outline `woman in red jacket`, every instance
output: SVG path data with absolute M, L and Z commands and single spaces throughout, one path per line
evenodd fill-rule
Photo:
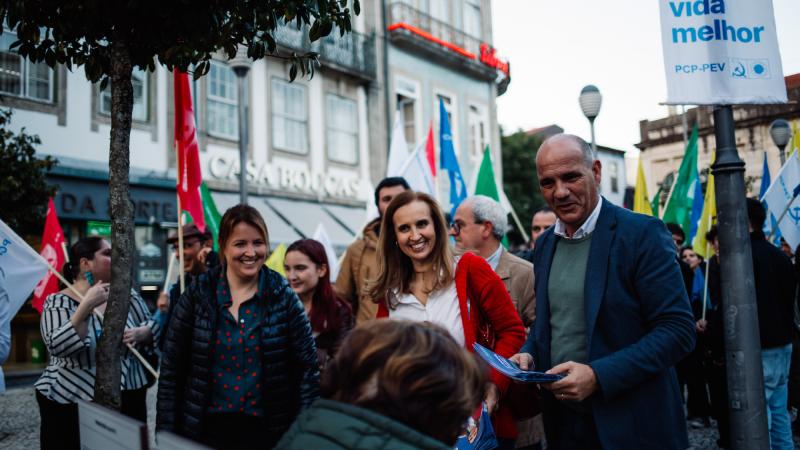
M 385 300 L 379 305 L 378 317 L 437 323 L 447 329 L 455 340 L 471 351 L 475 342 L 488 346 L 503 357 L 511 357 L 525 341 L 525 330 L 503 283 L 483 258 L 469 253 L 456 258 L 448 242 L 447 228 L 444 217 L 436 201 L 424 193 L 407 191 L 395 197 L 387 208 L 381 227 L 377 250 L 378 262 L 378 277 L 370 283 L 369 297 Z M 500 399 L 508 386 L 510 380 L 493 370 L 484 399 L 490 412 L 494 413 L 495 433 L 503 440 L 516 438 L 516 428 L 510 412 L 506 407 L 498 408 Z

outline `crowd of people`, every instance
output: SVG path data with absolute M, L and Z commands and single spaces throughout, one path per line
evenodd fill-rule
M 465 425 L 484 407 L 489 414 L 499 449 L 688 449 L 685 399 L 690 421 L 706 427 L 713 416 L 719 425 L 722 446 L 728 444 L 721 283 L 718 255 L 706 261 L 684 244 L 681 229 L 610 204 L 598 191 L 603 169 L 585 140 L 564 133 L 547 139 L 538 150 L 536 171 L 547 206 L 532 216 L 531 247 L 515 256 L 501 244 L 509 224 L 501 204 L 485 196 L 468 197 L 448 220 L 435 198 L 410 190 L 404 178 L 385 178 L 374 191 L 379 217 L 367 224 L 360 237 L 347 248 L 334 282 L 323 245 L 306 238 L 288 245 L 284 261 L 285 277 L 264 266 L 270 250 L 268 226 L 255 208 L 240 204 L 224 212 L 217 237 L 218 254 L 211 234 L 189 223 L 167 242 L 183 254 L 184 292 L 178 282 L 161 295 L 153 314 L 134 290 L 123 343 L 159 355 L 156 429 L 173 432 L 213 448 L 447 449 L 465 432 Z M 110 279 L 110 246 L 104 239 L 88 237 L 73 244 L 64 274 L 73 286 L 47 298 L 40 327 L 50 355 L 48 367 L 35 387 L 41 418 L 42 449 L 80 449 L 76 401 L 93 399 L 95 356 Z M 773 448 L 785 448 L 789 368 L 797 333 L 794 322 L 795 272 L 788 258 L 759 235 L 765 215 L 749 202 L 766 390 Z M 156 381 L 128 350 L 122 360 L 122 413 L 146 420 L 145 392 Z M 473 356 L 473 344 L 479 344 L 527 369 L 563 375 L 559 381 L 534 385 L 514 383 Z M 716 229 L 707 237 L 717 247 Z

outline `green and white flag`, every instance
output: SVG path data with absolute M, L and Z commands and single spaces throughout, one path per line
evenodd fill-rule
M 666 223 L 675 223 L 680 225 L 686 235 L 689 235 L 691 228 L 691 218 L 695 189 L 694 183 L 699 182 L 697 178 L 698 129 L 696 123 L 692 130 L 691 136 L 687 145 L 684 157 L 681 163 L 677 177 L 673 184 L 671 191 L 664 209 L 662 220 Z

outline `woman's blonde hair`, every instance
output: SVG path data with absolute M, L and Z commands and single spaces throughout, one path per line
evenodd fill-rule
M 420 432 L 453 446 L 464 424 L 483 397 L 488 369 L 456 342 L 444 328 L 434 324 L 397 320 L 373 320 L 360 325 L 350 332 L 343 342 L 334 360 L 326 367 L 321 385 L 323 397 L 371 410 L 400 422 Z
M 433 260 L 432 268 L 437 277 L 433 290 L 447 286 L 454 280 L 454 257 L 453 252 L 448 242 L 448 228 L 443 214 L 436 201 L 424 192 L 406 191 L 394 197 L 388 206 L 382 220 L 377 248 L 378 276 L 373 280 L 368 280 L 367 296 L 376 302 L 385 301 L 390 308 L 394 308 L 396 304 L 395 293 L 407 293 L 414 273 L 411 259 L 401 251 L 397 242 L 395 227 L 394 216 L 398 209 L 416 201 L 423 202 L 428 206 L 436 237 L 436 241 L 430 256 Z

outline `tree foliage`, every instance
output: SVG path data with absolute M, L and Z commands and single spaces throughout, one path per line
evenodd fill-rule
M 22 234 L 40 234 L 43 228 L 48 198 L 54 194 L 54 187 L 49 185 L 46 180 L 46 173 L 54 167 L 56 162 L 52 157 L 36 158 L 36 148 L 41 142 L 38 136 L 26 134 L 24 127 L 19 133 L 13 132 L 9 127 L 12 116 L 11 110 L 0 110 L 0 196 L 3 206 L 0 210 L 0 218 L 13 229 Z
M 314 41 L 329 34 L 336 28 L 341 35 L 351 30 L 351 12 L 347 6 L 352 1 L 355 15 L 360 11 L 359 0 L 230 0 L 223 2 L 211 0 L 73 0 L 0 0 L 0 18 L 10 28 L 16 30 L 18 40 L 11 45 L 21 55 L 33 62 L 44 62 L 49 66 L 64 65 L 70 70 L 81 66 L 88 80 L 111 86 L 111 125 L 109 155 L 109 202 L 112 227 L 112 259 L 110 292 L 104 320 L 103 333 L 97 348 L 97 365 L 94 398 L 98 403 L 118 409 L 120 405 L 120 359 L 122 348 L 122 336 L 128 312 L 133 264 L 133 210 L 129 194 L 130 138 L 133 102 L 131 75 L 134 67 L 154 72 L 156 64 L 188 72 L 192 69 L 196 79 L 209 71 L 211 58 L 220 52 L 230 59 L 235 56 L 240 45 L 246 46 L 248 58 L 256 60 L 276 52 L 275 29 L 282 24 L 301 28 L 307 25 L 310 40 Z M 292 54 L 286 58 L 291 61 L 290 78 L 295 79 L 299 71 L 304 75 L 313 73 L 317 55 L 310 52 L 303 55 Z
M 541 142 L 539 138 L 526 134 L 522 129 L 511 134 L 502 136 L 501 140 L 503 168 L 503 179 L 504 189 L 510 202 L 526 229 L 526 232 L 530 233 L 529 227 L 533 213 L 545 204 L 539 188 L 535 159 L 537 151 Z M 524 241 L 522 237 L 515 232 L 508 234 L 516 245 Z
M 309 24 L 309 37 L 312 42 L 331 33 L 335 26 L 341 35 L 351 30 L 351 13 L 360 14 L 360 0 L 353 0 L 353 12 L 347 6 L 348 0 L 277 0 L 263 1 L 245 0 L 222 2 L 207 0 L 149 0 L 109 1 L 8 0 L 0 2 L 0 15 L 11 29 L 16 28 L 18 41 L 11 45 L 23 56 L 34 62 L 44 62 L 51 67 L 63 63 L 68 69 L 83 66 L 87 79 L 93 82 L 103 80 L 104 88 L 112 71 L 113 56 L 110 49 L 113 44 L 122 42 L 126 44 L 131 64 L 139 69 L 154 71 L 157 64 L 186 71 L 194 68 L 195 78 L 208 73 L 212 56 L 219 51 L 231 58 L 235 57 L 239 43 L 247 45 L 247 57 L 256 60 L 276 53 L 275 29 L 283 23 L 299 28 Z M 310 52 L 303 55 L 289 55 L 296 74 L 298 65 L 302 74 L 313 73 L 316 53 Z

